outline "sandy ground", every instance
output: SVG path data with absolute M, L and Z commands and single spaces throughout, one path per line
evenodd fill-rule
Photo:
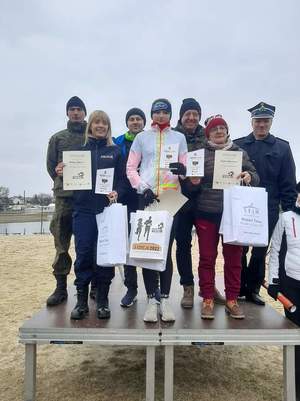
M 76 346 L 46 346 L 38 346 L 37 401 L 143 401 L 145 392 L 145 350 L 141 348 Z M 0 401 L 14 401 L 23 399 L 24 345 L 18 343 L 18 329 L 25 319 L 29 318 L 43 306 L 54 285 L 50 267 L 53 255 L 53 244 L 51 236 L 1 236 L 0 241 L 0 281 L 1 285 L 0 308 L 1 323 L 0 330 Z M 282 385 L 282 353 L 279 347 L 210 347 L 200 348 L 190 347 L 177 347 L 175 353 L 174 401 L 234 401 L 242 399 L 246 401 L 281 401 Z M 162 348 L 157 351 L 156 401 L 163 401 L 163 357 Z M 195 245 L 194 266 L 197 264 L 196 249 Z M 219 270 L 221 265 L 219 258 Z

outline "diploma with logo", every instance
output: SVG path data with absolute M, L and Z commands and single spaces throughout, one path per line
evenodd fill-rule
M 63 190 L 88 190 L 92 189 L 91 166 L 91 151 L 63 151 L 63 161 L 64 165 L 63 172 Z
M 192 151 L 187 153 L 186 168 L 187 169 L 186 176 L 189 177 L 203 177 L 204 175 L 204 149 L 198 149 L 200 150 Z
M 169 164 L 174 162 L 178 162 L 179 144 L 170 144 L 164 146 L 161 153 L 160 164 L 160 168 L 163 169 L 169 169 Z
M 242 172 L 242 151 L 230 151 L 216 150 L 215 153 L 214 171 L 213 180 L 213 189 L 224 189 L 229 187 L 233 185 L 239 185 L 238 175 Z
M 108 168 L 106 169 L 98 169 L 97 172 L 95 189 L 95 193 L 100 194 L 108 194 L 112 192 L 113 186 L 114 172 L 114 168 Z

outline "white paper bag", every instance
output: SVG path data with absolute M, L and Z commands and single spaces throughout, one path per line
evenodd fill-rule
M 225 243 L 229 243 L 237 245 L 249 245 L 259 247 L 263 247 L 268 245 L 268 212 L 267 193 L 264 188 L 234 186 L 224 190 L 224 206 L 222 219 L 221 230 L 223 233 L 223 239 Z
M 164 271 L 166 266 L 166 262 L 168 251 L 170 237 L 173 221 L 173 217 L 167 211 L 154 212 L 138 211 L 135 213 L 131 213 L 131 222 L 130 245 L 130 252 L 127 260 L 127 264 L 158 271 Z M 150 214 L 156 225 L 153 225 L 150 229 L 148 244 L 146 238 L 148 233 L 147 231 L 144 239 L 144 228 L 140 234 L 140 229 L 139 225 L 141 224 L 140 218 L 149 218 Z M 161 217 L 164 217 L 164 226 L 157 227 L 162 222 Z M 157 245 L 162 245 L 162 253 Z M 154 242 L 149 243 L 150 237 Z M 130 255 L 136 255 L 137 253 L 138 257 L 133 257 Z M 158 259 L 158 253 L 161 254 Z M 141 213 L 143 213 L 143 217 L 141 217 Z
M 104 211 L 96 216 L 98 229 L 97 254 L 97 265 L 104 266 L 113 266 L 117 264 L 125 264 L 126 262 L 128 245 L 128 233 L 127 210 L 127 206 L 117 203 L 105 208 Z

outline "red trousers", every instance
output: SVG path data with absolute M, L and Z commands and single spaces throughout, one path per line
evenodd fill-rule
M 198 238 L 200 258 L 198 270 L 199 278 L 199 283 L 201 290 L 201 294 L 203 298 L 210 299 L 214 299 L 215 277 L 215 264 L 217 256 L 217 250 L 220 236 L 219 232 L 219 225 L 204 219 L 196 219 L 195 224 Z M 236 300 L 239 294 L 240 289 L 241 269 L 241 263 L 242 247 L 223 243 L 224 271 L 225 292 L 227 300 Z

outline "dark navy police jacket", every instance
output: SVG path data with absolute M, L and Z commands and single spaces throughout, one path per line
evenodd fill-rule
M 290 210 L 295 203 L 297 197 L 296 186 L 295 165 L 291 150 L 288 142 L 272 135 L 268 134 L 266 138 L 262 140 L 256 140 L 252 132 L 248 136 L 233 140 L 236 144 L 247 152 L 252 163 L 253 163 L 260 178 L 260 182 L 259 186 L 266 188 L 268 195 L 268 208 L 270 213 L 279 213 L 279 205 L 281 205 L 283 211 Z
M 103 211 L 104 207 L 108 206 L 109 202 L 107 196 L 103 194 L 95 194 L 95 186 L 97 169 L 114 168 L 114 173 L 113 190 L 117 191 L 118 197 L 122 197 L 125 189 L 124 186 L 125 181 L 124 170 L 122 166 L 122 160 L 121 153 L 118 147 L 114 145 L 110 146 L 106 145 L 106 139 L 89 138 L 87 144 L 81 149 L 84 150 L 91 151 L 92 177 L 92 190 L 84 190 L 74 191 L 74 212 L 82 212 L 92 214 L 97 214 Z

